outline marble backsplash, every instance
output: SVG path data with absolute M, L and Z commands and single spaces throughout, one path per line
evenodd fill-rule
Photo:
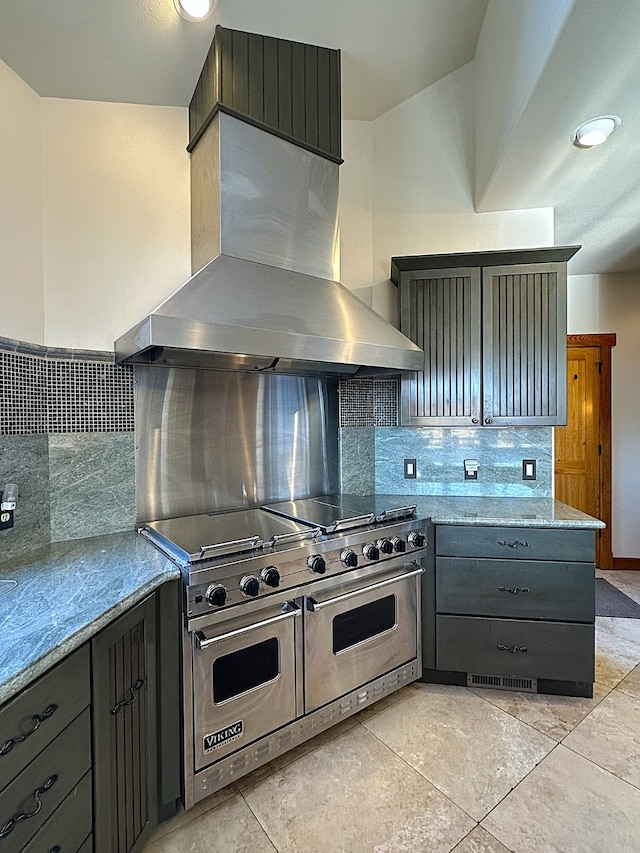
M 342 490 L 348 493 L 362 494 L 373 489 L 379 493 L 429 495 L 515 497 L 551 497 L 553 484 L 553 429 L 548 427 L 488 428 L 469 429 L 456 427 L 446 428 L 431 427 L 427 428 L 387 427 L 355 428 L 344 427 L 340 430 Z M 534 459 L 536 463 L 536 480 L 522 480 L 522 459 Z M 464 459 L 475 459 L 478 463 L 478 480 L 464 480 Z M 417 474 L 416 479 L 404 479 L 404 458 L 416 458 Z
M 134 476 L 134 436 L 128 433 L 80 433 L 0 436 L 0 484 L 15 482 L 20 489 L 13 529 L 0 531 L 0 560 L 17 556 L 49 543 L 76 539 L 135 529 Z

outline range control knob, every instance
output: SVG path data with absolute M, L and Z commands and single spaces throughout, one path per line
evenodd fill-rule
M 426 539 L 425 535 L 420 531 L 412 531 L 408 537 L 409 544 L 416 548 L 420 548 L 424 547 Z
M 391 543 L 394 551 L 400 553 L 405 552 L 406 548 L 406 542 L 400 537 L 396 536 L 391 539 Z
M 214 584 L 209 587 L 205 593 L 205 597 L 210 606 L 221 607 L 226 603 L 227 594 L 227 590 L 223 585 Z
M 394 549 L 393 544 L 391 540 L 387 538 L 382 538 L 377 541 L 377 546 L 382 554 L 391 554 Z
M 264 584 L 269 587 L 275 588 L 279 587 L 280 581 L 280 574 L 277 568 L 273 566 L 270 566 L 262 569 L 260 577 Z
M 256 597 L 259 593 L 259 580 L 255 576 L 249 575 L 243 577 L 240 582 L 240 589 L 243 594 L 248 597 Z
M 380 556 L 380 552 L 378 546 L 373 543 L 368 543 L 363 546 L 362 551 L 364 557 L 370 561 L 374 561 L 379 560 Z
M 358 563 L 358 555 L 350 548 L 348 548 L 343 550 L 340 556 L 341 561 L 345 566 L 349 568 L 353 568 L 357 567 Z
M 311 572 L 321 574 L 325 573 L 326 569 L 326 565 L 325 561 L 323 557 L 319 555 L 313 555 L 307 558 L 307 565 Z

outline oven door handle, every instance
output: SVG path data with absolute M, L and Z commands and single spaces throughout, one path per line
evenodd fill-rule
M 212 637 L 208 637 L 201 631 L 195 631 L 195 639 L 199 649 L 203 650 L 216 643 L 231 639 L 260 628 L 264 628 L 285 620 L 298 617 L 301 612 L 299 608 L 292 604 L 288 604 L 289 610 L 278 615 L 262 621 L 246 626 Z
M 310 597 L 306 597 L 306 609 L 312 612 L 316 612 L 340 602 L 348 600 L 364 594 L 413 577 L 423 574 L 424 570 L 421 566 L 414 570 L 370 585 L 354 591 L 340 595 L 322 602 L 318 602 L 314 599 Z

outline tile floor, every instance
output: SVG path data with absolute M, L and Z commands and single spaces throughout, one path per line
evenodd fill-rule
M 415 683 L 196 805 L 158 828 L 144 853 L 383 853 L 640 853 L 640 620 L 597 618 L 597 680 L 593 699 L 578 699 Z M 640 572 L 609 572 L 602 575 L 640 603 Z

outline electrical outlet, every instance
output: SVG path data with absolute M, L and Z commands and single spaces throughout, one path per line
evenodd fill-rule
M 532 459 L 523 459 L 522 462 L 522 480 L 536 480 L 536 460 Z
M 416 479 L 417 473 L 416 458 L 404 458 L 404 479 Z

